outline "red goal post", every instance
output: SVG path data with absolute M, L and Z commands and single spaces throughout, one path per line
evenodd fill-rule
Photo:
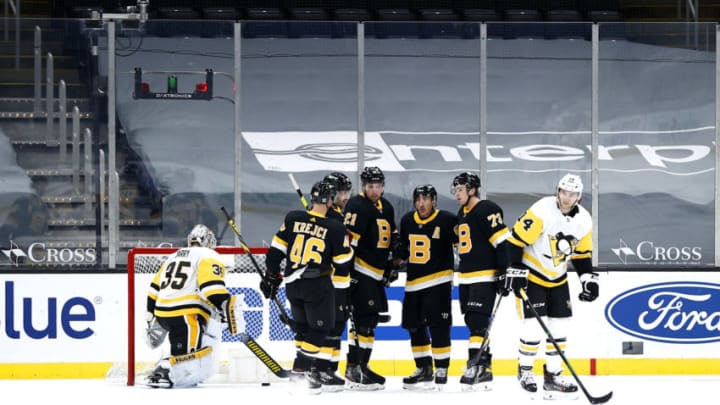
M 278 309 L 263 297 L 258 287 L 260 279 L 249 257 L 242 247 L 218 247 L 213 250 L 219 253 L 227 270 L 226 285 L 232 294 L 243 294 L 246 308 L 244 315 L 247 324 L 246 331 L 252 337 L 279 362 L 286 367 L 290 365 L 294 356 L 293 332 L 280 321 Z M 132 248 L 128 254 L 127 277 L 128 298 L 127 341 L 127 385 L 134 385 L 141 374 L 147 373 L 154 363 L 162 357 L 169 354 L 167 340 L 161 348 L 152 350 L 145 344 L 144 337 L 147 291 L 154 275 L 166 258 L 181 248 Z M 222 343 L 216 355 L 217 376 L 213 378 L 213 382 L 266 382 L 273 377 L 240 341 L 228 332 L 227 327 L 223 332 Z M 251 248 L 251 252 L 263 272 L 267 248 Z M 283 287 L 278 294 L 279 301 L 288 307 Z

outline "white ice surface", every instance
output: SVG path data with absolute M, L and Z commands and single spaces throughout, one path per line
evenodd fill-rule
M 492 391 L 474 392 L 461 392 L 457 377 L 452 377 L 443 391 L 403 391 L 401 378 L 389 378 L 385 391 L 367 392 L 348 391 L 310 395 L 292 390 L 290 383 L 272 383 L 269 387 L 258 384 L 205 384 L 195 388 L 183 389 L 151 389 L 140 385 L 132 387 L 103 380 L 0 380 L 0 391 L 6 403 L 41 404 L 152 404 L 174 405 L 183 404 L 267 404 L 360 405 L 400 405 L 401 401 L 414 405 L 422 404 L 445 405 L 454 402 L 460 404 L 506 404 L 511 405 L 534 404 L 589 404 L 581 391 L 577 400 L 546 401 L 541 398 L 531 399 L 522 392 L 514 377 L 496 377 Z M 619 405 L 637 405 L 718 404 L 717 389 L 720 383 L 720 376 L 612 376 L 580 376 L 581 380 L 592 396 L 601 396 L 612 390 L 614 394 L 608 404 Z

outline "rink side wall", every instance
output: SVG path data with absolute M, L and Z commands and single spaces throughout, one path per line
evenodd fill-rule
M 574 315 L 568 335 L 567 355 L 578 374 L 615 375 L 661 375 L 720 374 L 720 274 L 715 272 L 664 271 L 660 272 L 609 272 L 600 274 L 600 298 L 592 303 L 580 302 L 577 298 L 579 283 L 574 272 L 569 279 Z M 0 315 L 0 378 L 103 378 L 112 365 L 124 362 L 127 357 L 127 307 L 126 276 L 121 274 L 3 274 L 0 302 L 3 306 Z M 371 365 L 384 375 L 406 375 L 414 369 L 407 331 L 399 327 L 404 281 L 402 277 L 389 290 L 391 321 L 378 327 Z M 494 372 L 499 375 L 516 374 L 519 325 L 514 297 L 508 297 L 501 305 L 491 334 Z M 456 298 L 453 304 L 452 356 L 451 375 L 460 375 L 467 358 L 466 332 Z M 258 338 L 269 352 L 284 360 L 292 357 L 293 343 L 286 339 L 273 339 L 265 336 Z M 229 275 L 228 286 L 239 288 L 256 288 L 257 275 Z M 269 317 L 264 332 L 281 326 L 275 317 Z M 142 316 L 145 298 L 138 295 L 136 319 Z M 149 281 L 141 278 L 138 289 L 143 290 Z M 142 334 L 142 320 L 136 322 Z

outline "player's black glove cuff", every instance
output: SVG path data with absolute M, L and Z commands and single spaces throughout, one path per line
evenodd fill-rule
M 396 259 L 392 260 L 388 260 L 385 265 L 382 282 L 386 287 L 390 286 L 393 282 L 397 280 L 399 276 L 398 272 L 401 268 L 401 261 Z
M 502 270 L 497 270 L 495 284 L 496 292 L 498 296 L 507 296 L 512 290 L 506 288 L 506 270 L 504 269 Z
M 579 295 L 579 299 L 582 301 L 591 302 L 598 298 L 599 294 L 599 282 L 598 274 L 592 272 L 580 275 L 580 280 L 582 287 L 583 291 Z
M 276 297 L 279 287 L 283 280 L 283 276 L 281 274 L 277 274 L 265 273 L 263 276 L 259 286 L 260 289 L 266 299 L 273 299 Z
M 508 295 L 510 291 L 514 291 L 516 296 L 519 296 L 519 291 L 522 289 L 526 290 L 528 285 L 528 276 L 529 270 L 523 265 L 511 265 L 506 269 L 505 276 L 505 281 L 504 288 Z

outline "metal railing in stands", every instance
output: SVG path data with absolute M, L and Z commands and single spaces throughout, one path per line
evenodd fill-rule
M 15 28 L 15 68 L 17 71 L 20 67 L 20 61 L 19 57 L 20 51 L 20 27 L 21 5 L 21 0 L 5 0 L 4 5 L 4 40 L 9 42 L 9 38 L 10 10 L 14 14 Z

